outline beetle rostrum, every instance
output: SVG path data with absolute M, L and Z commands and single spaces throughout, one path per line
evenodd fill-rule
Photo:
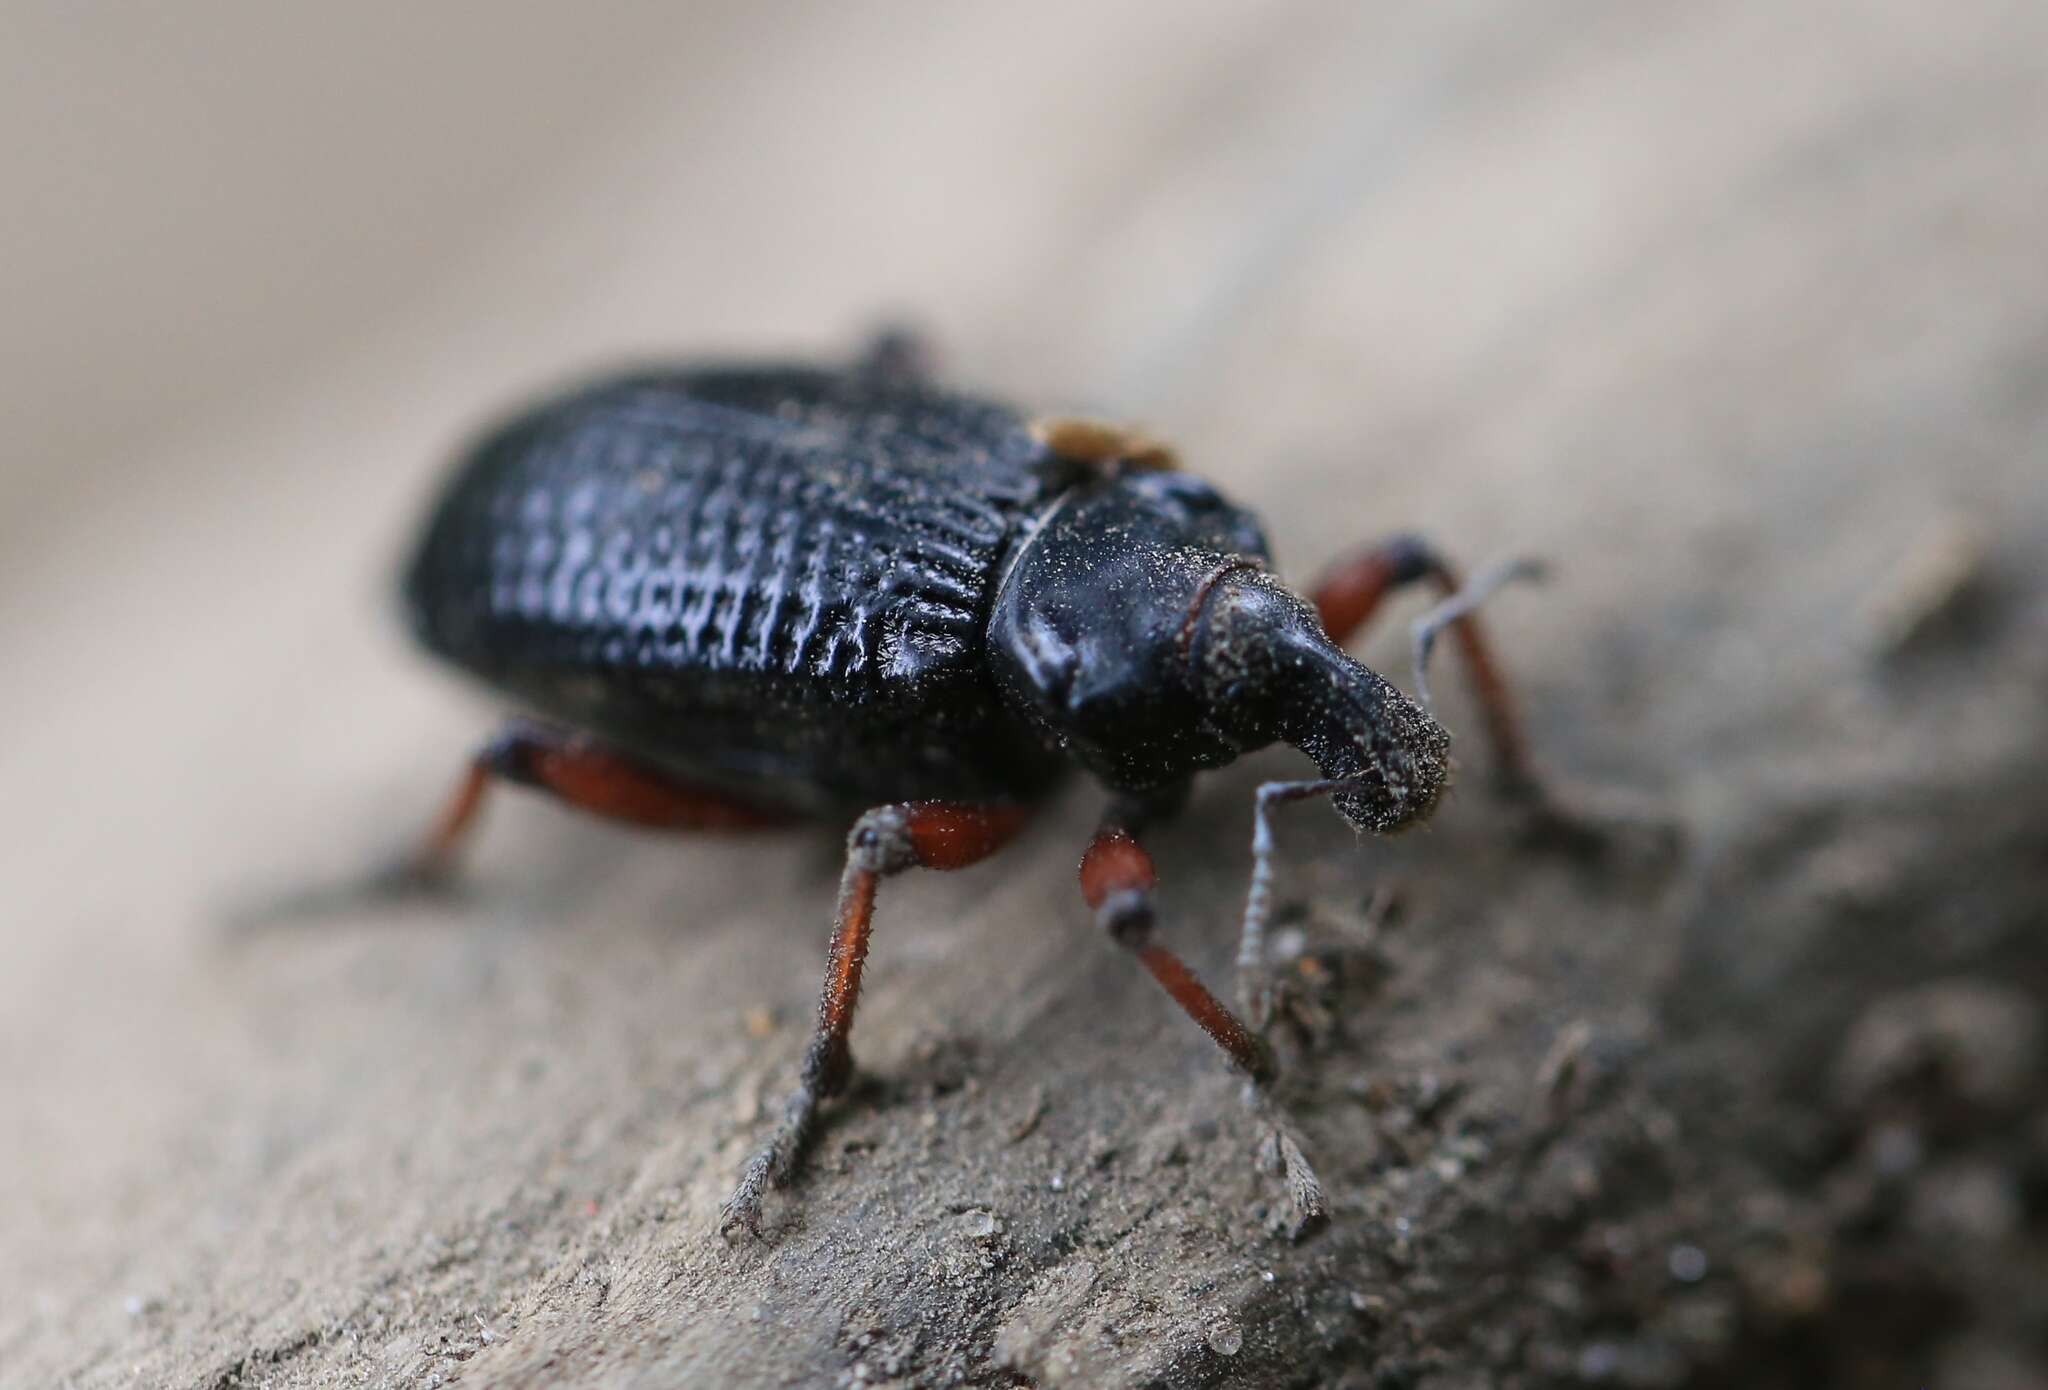
M 990 660 L 1000 690 L 1079 763 L 1115 792 L 1148 793 L 1280 740 L 1302 749 L 1327 776 L 1357 782 L 1333 800 L 1358 829 L 1386 834 L 1428 814 L 1448 775 L 1449 736 L 1431 716 L 1331 642 L 1313 608 L 1267 573 L 1265 541 L 1255 520 L 1196 479 L 1148 471 L 1100 481 L 1067 494 L 1022 548 L 999 590 L 990 627 Z

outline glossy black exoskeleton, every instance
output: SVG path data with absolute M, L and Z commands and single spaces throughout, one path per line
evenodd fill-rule
M 1275 582 L 1259 522 L 1196 477 L 1167 470 L 1116 472 L 1057 456 L 1008 409 L 876 375 L 784 368 L 717 368 L 612 381 L 550 403 L 490 436 L 463 466 L 437 509 L 405 582 L 416 631 L 427 646 L 546 716 L 749 803 L 817 813 L 912 799 L 1006 800 L 1035 794 L 1071 759 L 1120 794 L 1148 794 L 1283 737 L 1302 745 L 1329 775 L 1378 782 L 1340 802 L 1361 826 L 1384 832 L 1427 810 L 1444 777 L 1447 737 L 1427 715 L 1328 641 L 1311 607 Z
M 425 646 L 509 696 L 536 717 L 487 746 L 413 869 L 441 871 L 494 777 L 539 787 L 588 810 L 649 825 L 727 828 L 838 814 L 854 820 L 818 1030 L 782 1123 L 744 1177 L 723 1225 L 757 1227 L 762 1192 L 790 1176 L 820 1100 L 846 1083 L 847 1042 L 878 879 L 908 867 L 957 868 L 997 849 L 1060 771 L 1078 764 L 1112 793 L 1112 809 L 1082 864 L 1082 889 L 1099 920 L 1255 1080 L 1271 1067 L 1261 1039 L 1152 938 L 1152 863 L 1134 839 L 1147 819 L 1172 807 L 1193 775 L 1280 740 L 1310 755 L 1323 779 L 1264 789 L 1259 863 L 1239 963 L 1256 983 L 1262 962 L 1267 802 L 1326 791 L 1353 826 L 1384 834 L 1429 813 L 1447 779 L 1449 736 L 1428 713 L 1337 645 L 1392 587 L 1424 579 L 1454 590 L 1448 568 L 1412 538 L 1373 548 L 1333 572 L 1311 604 L 1278 581 L 1258 519 L 1135 437 L 1075 422 L 1033 423 L 997 404 L 936 389 L 897 371 L 736 365 L 631 375 L 568 393 L 497 428 L 462 461 L 427 525 L 404 582 L 412 624 Z M 1504 776 L 1528 787 L 1512 717 L 1472 617 L 1452 612 L 1485 700 Z M 1274 1121 L 1305 1218 L 1320 1210 L 1312 1173 Z M 1245 996 L 1257 1025 L 1263 996 L 1255 982 Z

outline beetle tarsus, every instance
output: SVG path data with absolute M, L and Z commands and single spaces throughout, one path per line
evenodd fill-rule
M 1433 709 L 1427 678 L 1428 662 L 1438 636 L 1453 624 L 1465 622 L 1499 589 L 1512 582 L 1541 582 L 1549 573 L 1543 561 L 1532 557 L 1518 557 L 1492 566 L 1446 596 L 1411 625 L 1416 700 L 1426 709 Z M 1530 779 L 1528 769 L 1517 760 L 1512 767 L 1503 759 L 1502 780 L 1509 785 Z
M 1328 1223 L 1328 1205 L 1322 1184 L 1290 1128 L 1278 1114 L 1277 1105 L 1263 1088 L 1252 1088 L 1251 1102 L 1266 1130 L 1257 1154 L 1260 1168 L 1284 1178 L 1293 1216 L 1287 1227 L 1290 1238 L 1299 1240 Z
M 1266 1133 L 1264 1147 L 1276 1158 L 1269 1170 L 1284 1173 L 1296 1214 L 1294 1229 L 1297 1236 L 1323 1221 L 1326 1209 L 1321 1186 L 1299 1145 L 1280 1116 L 1270 1086 L 1277 1073 L 1275 1057 L 1263 1033 L 1245 1023 L 1203 985 L 1174 953 L 1151 939 L 1156 920 L 1151 900 L 1157 877 L 1150 857 L 1123 826 L 1112 819 L 1097 833 L 1081 863 L 1080 877 L 1084 898 L 1095 911 L 1098 924 L 1119 945 L 1130 951 L 1187 1014 L 1218 1044 L 1232 1064 L 1247 1077 L 1248 1097 Z
M 1325 779 L 1262 783 L 1254 797 L 1253 866 L 1249 876 L 1236 960 L 1240 1005 L 1253 1024 L 1263 1034 L 1279 1011 L 1280 985 L 1271 963 L 1266 935 L 1271 911 L 1275 841 L 1271 821 L 1272 809 L 1284 803 L 1343 793 L 1357 787 L 1357 778 Z
M 461 876 L 455 864 L 448 858 L 414 852 L 393 857 L 368 877 L 363 886 L 365 896 L 375 901 L 402 901 L 453 895 L 461 882 Z
M 784 1186 L 793 1175 L 814 1129 L 820 1103 L 844 1090 L 853 1071 L 849 1040 L 871 934 L 875 898 L 881 879 L 914 867 L 945 870 L 965 867 L 994 853 L 1022 830 L 1027 812 L 1016 806 L 977 806 L 927 800 L 882 806 L 862 814 L 850 831 L 825 979 L 821 988 L 817 1025 L 806 1051 L 797 1084 L 774 1131 L 749 1162 L 721 1213 L 719 1231 L 729 1239 L 742 1229 L 758 1236 L 762 1198 L 770 1188 Z
M 817 1085 L 802 1081 L 786 1102 L 784 1116 L 771 1136 L 750 1159 L 731 1197 L 722 1205 L 718 1227 L 719 1234 L 730 1241 L 743 1232 L 754 1238 L 761 1237 L 762 1202 L 768 1190 L 785 1186 L 792 1175 L 814 1128 L 819 1097 Z M 807 1058 L 806 1073 L 811 1070 Z
M 1461 655 L 1466 679 L 1478 704 L 1492 758 L 1495 785 L 1503 791 L 1540 784 L 1530 760 L 1522 718 L 1512 690 L 1502 675 L 1490 640 L 1476 610 L 1479 600 L 1535 562 L 1519 561 L 1490 571 L 1481 579 L 1487 586 L 1468 602 L 1451 609 L 1467 591 L 1456 570 L 1426 539 L 1412 535 L 1400 535 L 1373 545 L 1331 566 L 1312 589 L 1313 603 L 1330 638 L 1340 644 L 1350 642 L 1368 625 L 1388 597 L 1411 584 L 1429 583 L 1445 601 L 1432 614 L 1451 608 L 1439 626 L 1448 626 Z M 1426 706 L 1426 687 L 1418 690 Z
M 423 865 L 415 855 L 404 855 L 365 876 L 348 880 L 299 886 L 248 904 L 238 904 L 224 912 L 220 929 L 227 940 L 248 939 L 269 931 L 322 923 L 377 908 L 453 896 L 460 885 L 458 877 L 437 866 Z

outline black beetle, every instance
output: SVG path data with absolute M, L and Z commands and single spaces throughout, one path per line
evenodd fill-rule
M 1393 588 L 1428 580 L 1450 595 L 1430 625 L 1451 624 L 1479 691 L 1503 787 L 1537 802 L 1514 713 L 1470 609 L 1477 598 L 1427 546 L 1409 537 L 1374 547 L 1335 568 L 1306 601 L 1275 578 L 1260 522 L 1135 433 L 1074 420 L 1033 423 L 999 404 L 931 387 L 894 351 L 849 369 L 717 364 L 615 377 L 551 400 L 494 430 L 462 460 L 426 527 L 403 584 L 412 623 L 423 644 L 547 721 L 517 724 L 486 746 L 404 874 L 415 880 L 444 875 L 493 778 L 535 787 L 605 817 L 670 828 L 743 828 L 839 814 L 853 818 L 817 1027 L 783 1117 L 726 1204 L 720 1229 L 757 1229 L 763 1192 L 790 1177 L 822 1099 L 845 1087 L 852 1066 L 848 1042 L 879 879 L 910 867 L 961 868 L 1001 847 L 1061 770 L 1077 762 L 1112 792 L 1110 808 L 1080 867 L 1081 890 L 1099 921 L 1256 1083 L 1270 1074 L 1261 973 L 1272 802 L 1325 792 L 1357 829 L 1392 833 L 1430 813 L 1448 777 L 1449 735 L 1423 708 L 1339 648 Z M 1279 740 L 1305 751 L 1323 778 L 1262 788 L 1240 964 L 1249 1026 L 1152 936 L 1153 864 L 1135 837 L 1182 799 L 1192 776 Z M 1265 1106 L 1303 1220 L 1321 1215 L 1321 1196 L 1306 1160 Z

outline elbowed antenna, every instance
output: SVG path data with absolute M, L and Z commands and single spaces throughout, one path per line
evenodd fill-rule
M 1449 734 L 1427 712 L 1373 671 L 1349 657 L 1329 639 L 1311 607 L 1264 572 L 1246 567 L 1217 581 L 1199 623 L 1194 657 L 1200 689 L 1212 721 L 1247 748 L 1278 739 L 1298 748 L 1316 763 L 1326 778 L 1349 784 L 1332 795 L 1338 811 L 1357 828 L 1383 834 L 1397 831 L 1429 815 L 1448 777 Z

